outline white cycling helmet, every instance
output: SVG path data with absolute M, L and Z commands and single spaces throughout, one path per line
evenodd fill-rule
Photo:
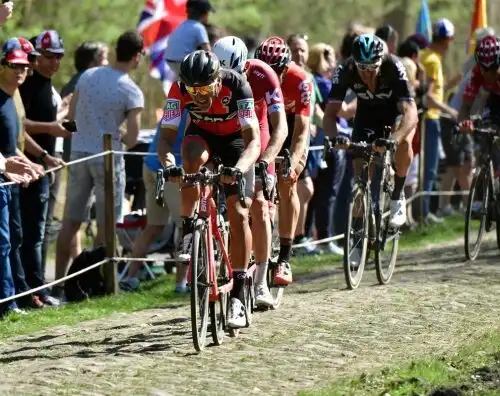
M 235 70 L 236 72 L 241 73 L 248 57 L 248 50 L 244 42 L 240 38 L 233 36 L 228 36 L 222 38 L 215 42 L 212 51 L 218 58 L 222 67 Z

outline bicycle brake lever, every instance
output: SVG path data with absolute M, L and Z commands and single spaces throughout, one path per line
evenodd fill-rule
M 156 177 L 155 196 L 155 200 L 158 206 L 163 207 L 164 207 L 164 184 L 165 186 L 164 174 L 163 169 L 158 169 Z

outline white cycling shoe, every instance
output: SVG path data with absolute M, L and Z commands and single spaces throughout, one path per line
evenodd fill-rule
M 274 300 L 271 294 L 267 285 L 265 284 L 256 284 L 255 287 L 255 304 L 259 307 L 273 307 L 274 303 Z
M 406 212 L 406 201 L 405 197 L 401 197 L 400 199 L 391 201 L 391 209 L 389 225 L 394 228 L 399 228 L 405 224 L 407 219 Z
M 235 329 L 247 327 L 247 316 L 245 307 L 239 299 L 234 297 L 230 299 L 230 304 L 227 316 L 227 323 L 228 327 Z

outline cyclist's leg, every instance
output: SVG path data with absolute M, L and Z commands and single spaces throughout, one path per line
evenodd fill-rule
M 390 222 L 393 227 L 400 227 L 406 223 L 406 202 L 404 194 L 404 187 L 407 175 L 413 159 L 413 152 L 412 143 L 416 130 L 415 129 L 410 133 L 398 144 L 395 155 L 395 169 L 396 173 L 394 177 L 394 187 L 391 198 L 391 217 Z
M 255 184 L 255 192 L 253 201 L 250 210 L 252 218 L 252 237 L 254 257 L 257 265 L 256 272 L 255 281 L 256 301 L 257 305 L 272 305 L 273 301 L 267 285 L 267 279 L 266 279 L 269 257 L 270 259 L 270 250 L 272 234 L 269 202 L 265 198 L 262 190 L 264 181 L 256 177 Z M 268 167 L 268 182 L 273 185 L 267 186 L 269 192 L 274 185 L 274 163 Z
M 292 277 L 289 263 L 291 258 L 293 240 L 300 210 L 300 205 L 296 183 L 286 183 L 282 177 L 282 166 L 278 172 L 278 188 L 280 197 L 280 201 L 278 209 L 279 219 L 280 249 L 278 259 L 278 267 L 276 271 L 275 283 L 280 284 L 288 284 L 292 282 Z M 290 149 L 292 138 L 291 133 L 289 133 L 281 151 L 279 156 L 282 156 L 285 149 Z M 289 132 L 294 130 L 294 115 L 287 117 L 288 128 Z M 303 165 L 301 169 L 295 170 L 298 175 L 303 171 Z
M 252 237 L 249 222 L 249 209 L 242 206 L 239 199 L 237 185 L 225 185 L 224 190 L 226 198 L 228 219 L 230 227 L 230 242 L 229 252 L 231 259 L 231 264 L 233 271 L 233 286 L 230 296 L 230 304 L 228 314 L 228 326 L 234 328 L 246 327 L 247 323 L 247 317 L 244 304 L 245 298 L 245 292 L 246 272 L 250 258 L 252 243 Z M 217 144 L 213 146 L 212 154 L 220 158 L 224 166 L 232 167 L 235 166 L 244 150 L 244 141 L 242 135 L 238 133 L 227 136 L 217 137 Z M 245 183 L 245 194 L 248 206 L 251 207 L 251 199 L 254 194 L 254 190 L 255 176 L 254 167 L 251 167 L 250 171 L 244 175 Z
M 186 136 L 182 143 L 181 151 L 184 170 L 188 173 L 193 173 L 198 172 L 203 165 L 208 161 L 210 153 L 210 148 L 211 140 L 210 135 L 191 123 L 186 130 Z M 199 186 L 182 186 L 181 191 L 181 210 L 180 212 L 182 220 L 182 245 L 179 254 L 179 258 L 184 259 L 189 259 L 194 225 L 194 211 L 196 203 L 199 198 L 200 191 Z

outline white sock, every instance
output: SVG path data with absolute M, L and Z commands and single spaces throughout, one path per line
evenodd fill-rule
M 258 284 L 265 284 L 267 280 L 268 262 L 266 261 L 267 262 L 257 264 L 255 279 L 255 283 Z

